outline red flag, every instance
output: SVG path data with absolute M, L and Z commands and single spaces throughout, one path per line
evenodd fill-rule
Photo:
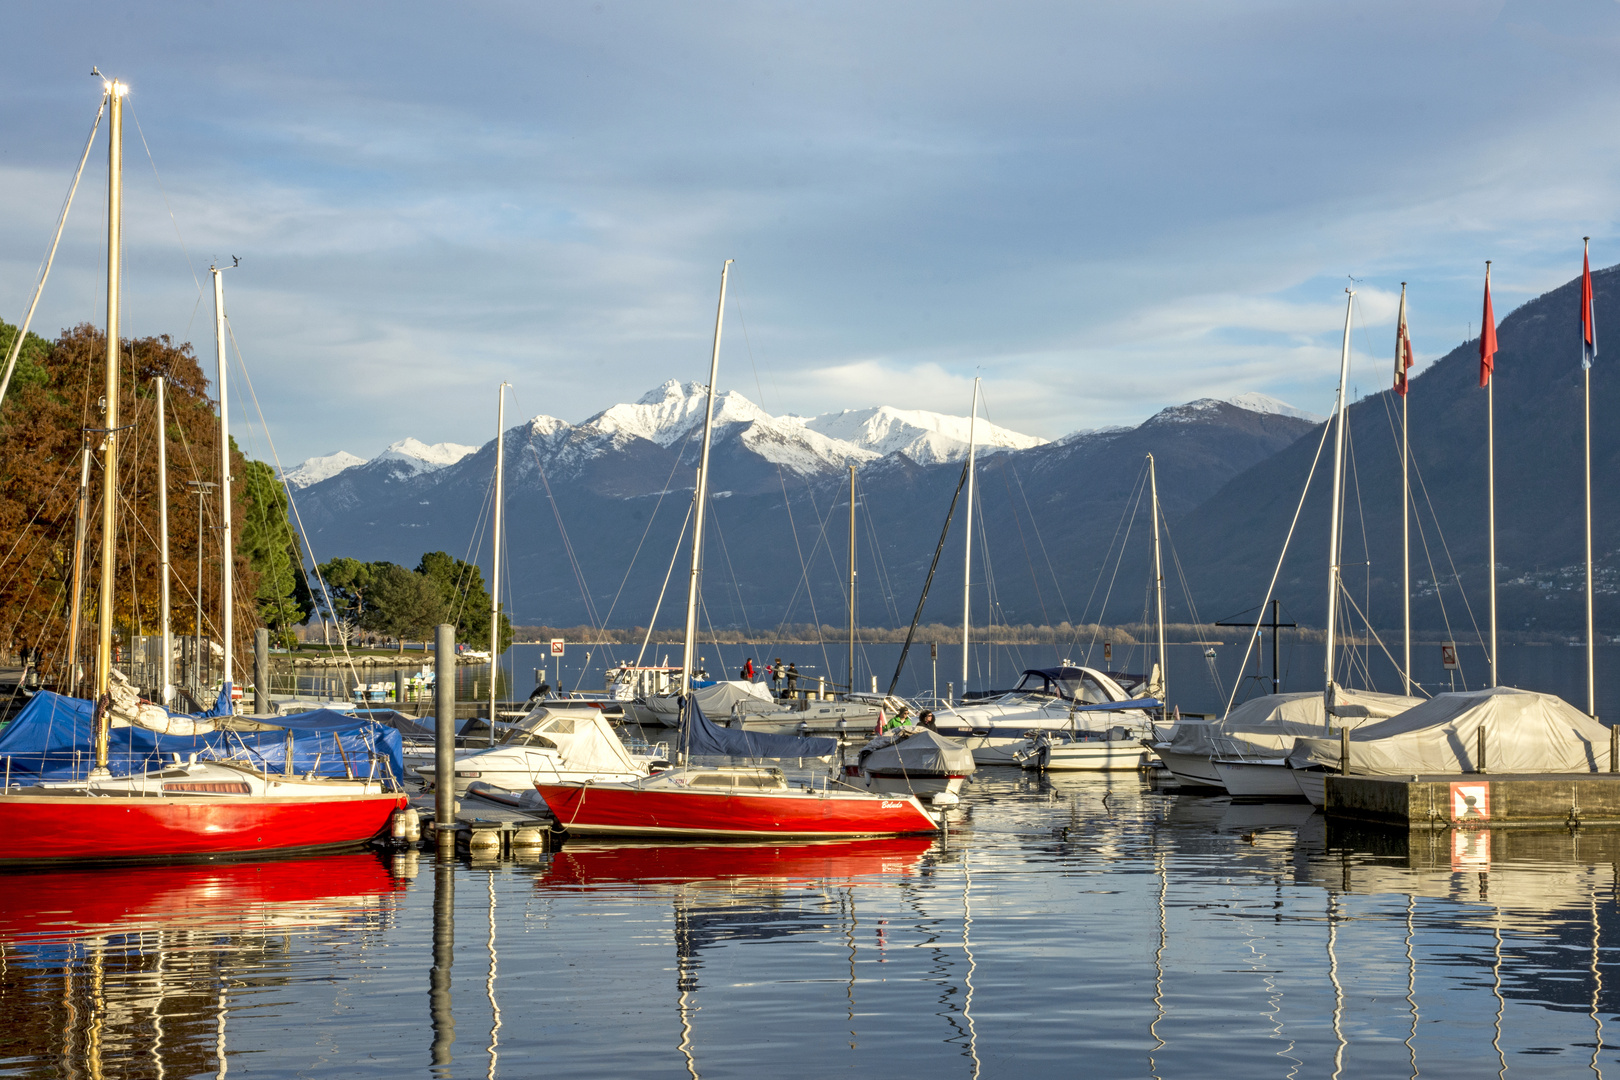
M 1482 320 L 1482 331 L 1480 341 L 1480 387 L 1488 387 L 1494 368 L 1494 357 L 1498 350 L 1496 332 L 1490 292 L 1490 262 L 1487 260 L 1487 269 Z
M 1394 380 L 1393 390 L 1404 398 L 1408 388 L 1408 378 L 1407 373 L 1414 363 L 1413 354 L 1408 332 L 1406 312 L 1406 294 L 1405 283 L 1402 284 L 1397 333 Z
M 1590 368 L 1596 357 L 1595 324 L 1593 309 L 1593 292 L 1589 262 L 1589 253 L 1583 253 L 1583 270 L 1581 292 L 1582 362 L 1583 368 Z

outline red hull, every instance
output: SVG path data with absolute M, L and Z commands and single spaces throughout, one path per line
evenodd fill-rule
M 862 795 L 823 794 L 796 795 L 650 790 L 628 785 L 537 784 L 537 788 L 564 829 L 581 834 L 655 835 L 709 837 L 794 837 L 887 836 L 937 832 L 939 825 L 912 797 L 883 799 Z
M 317 799 L 292 799 L 249 797 L 141 798 L 11 795 L 0 795 L 0 834 L 8 843 L 0 852 L 0 865 L 66 861 L 156 861 L 351 847 L 365 843 L 386 827 L 394 810 L 406 806 L 404 795 L 356 795 Z

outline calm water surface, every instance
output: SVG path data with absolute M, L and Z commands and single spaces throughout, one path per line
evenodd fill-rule
M 1162 792 L 1135 775 L 1047 781 L 993 768 L 974 777 L 949 837 L 774 846 L 577 843 L 526 863 L 436 864 L 432 856 L 354 855 L 227 866 L 7 875 L 0 880 L 0 1073 L 38 1077 L 327 1076 L 884 1076 L 1311 1077 L 1619 1075 L 1620 922 L 1615 907 L 1620 835 L 1596 831 L 1420 837 L 1339 834 L 1302 806 L 1247 806 Z

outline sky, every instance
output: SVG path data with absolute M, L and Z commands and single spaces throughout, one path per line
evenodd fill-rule
M 1400 282 L 1421 364 L 1477 334 L 1485 259 L 1499 315 L 1579 273 L 1581 237 L 1591 235 L 1594 266 L 1620 263 L 1620 1 L 1470 0 L 1344 4 L 1257 2 L 647 2 L 564 0 L 542 3 L 55 3 L 9 4 L 0 142 L 0 318 L 20 321 L 102 93 L 91 66 L 127 82 L 124 333 L 191 340 L 212 371 L 210 263 L 241 260 L 225 277 L 229 320 L 278 455 L 285 464 L 341 449 L 370 457 L 398 438 L 480 444 L 494 436 L 496 385 L 510 381 L 509 424 L 541 412 L 575 422 L 672 379 L 705 381 L 722 261 L 734 259 L 719 382 L 780 415 L 891 405 L 965 414 L 976 374 L 992 421 L 1037 436 L 1140 421 L 1168 404 L 1257 390 L 1321 414 L 1332 408 L 1347 286 L 1357 289 L 1354 385 L 1363 394 L 1388 384 Z M 105 146 L 97 141 L 33 329 L 44 335 L 103 317 Z M 233 429 L 255 455 L 269 458 L 252 399 L 233 382 Z

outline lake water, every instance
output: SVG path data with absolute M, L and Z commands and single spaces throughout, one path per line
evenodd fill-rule
M 1512 832 L 1424 836 L 1338 833 L 1305 806 L 1252 806 L 1167 792 L 1135 774 L 1050 780 L 995 768 L 972 777 L 948 837 L 766 846 L 578 843 L 525 863 L 473 864 L 367 854 L 234 865 L 0 876 L 0 1074 L 34 1077 L 369 1076 L 954 1077 L 1526 1077 L 1619 1074 L 1620 968 L 1620 832 Z

